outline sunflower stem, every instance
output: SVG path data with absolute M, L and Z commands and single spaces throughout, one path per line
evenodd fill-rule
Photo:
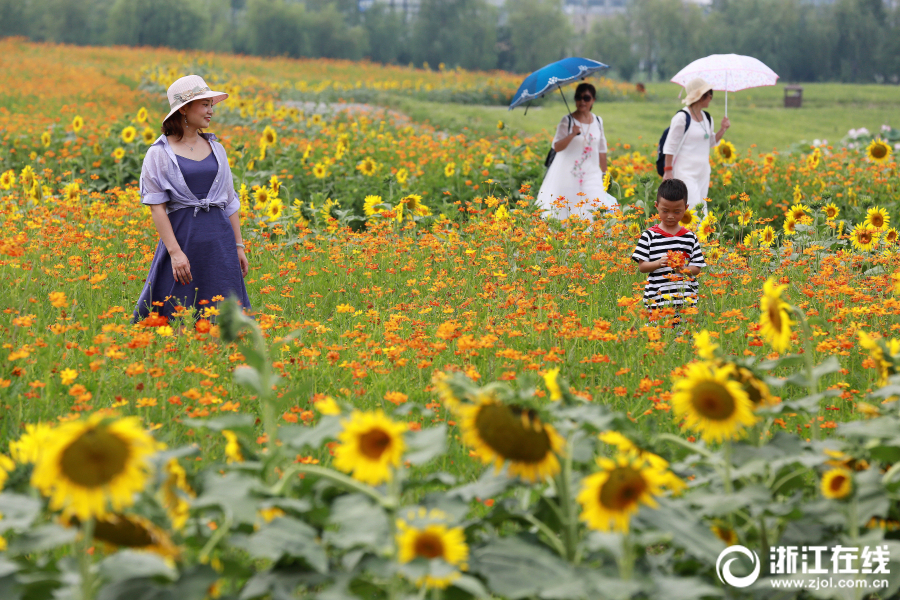
M 535 526 L 539 532 L 543 533 L 555 550 L 562 558 L 566 558 L 566 547 L 560 540 L 558 536 L 549 526 L 530 514 L 526 513 L 524 515 L 525 520 Z
M 565 558 L 569 561 L 574 563 L 577 555 L 578 537 L 578 527 L 577 512 L 571 487 L 572 471 L 572 441 L 570 437 L 567 441 L 566 452 L 563 462 L 563 467 L 558 479 L 558 485 L 559 499 L 563 515 L 563 529 L 565 553 Z
M 233 521 L 233 520 L 230 514 L 226 513 L 224 516 L 223 521 L 217 528 L 213 534 L 201 550 L 200 554 L 198 556 L 199 561 L 204 564 L 208 562 L 209 556 L 218 544 L 230 531 Z
M 622 534 L 622 552 L 619 564 L 620 572 L 620 578 L 624 581 L 629 581 L 632 579 L 634 562 L 633 546 L 630 531 Z
M 309 464 L 296 464 L 286 469 L 281 478 L 271 489 L 273 494 L 280 495 L 293 476 L 302 473 L 306 473 L 327 479 L 351 492 L 361 493 L 373 499 L 389 511 L 399 505 L 399 500 L 392 497 L 389 491 L 389 496 L 384 496 L 371 487 L 357 481 L 350 477 L 327 468 Z
M 682 446 L 690 450 L 698 453 L 709 459 L 713 458 L 712 453 L 707 449 L 699 447 L 675 435 L 667 433 L 662 433 L 657 436 L 657 440 L 669 441 Z
M 92 556 L 89 552 L 93 542 L 93 534 L 95 523 L 94 519 L 90 518 L 83 523 L 82 528 L 82 535 L 80 541 L 76 543 L 75 551 L 78 556 L 80 574 L 81 578 L 82 600 L 93 600 L 94 596 L 94 585 L 92 569 Z

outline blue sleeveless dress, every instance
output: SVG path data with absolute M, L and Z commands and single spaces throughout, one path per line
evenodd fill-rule
M 251 308 L 238 259 L 233 228 L 223 209 L 213 206 L 206 210 L 178 209 L 168 214 L 176 239 L 189 261 L 192 281 L 184 286 L 176 282 L 172 272 L 171 259 L 163 242 L 159 241 L 145 285 L 133 313 L 133 322 L 139 322 L 153 312 L 170 317 L 178 305 L 200 309 L 214 305 L 213 298 L 217 296 L 228 297 L 234 294 L 245 309 Z M 190 191 L 199 200 L 206 198 L 216 177 L 219 163 L 211 152 L 204 160 L 196 161 L 176 155 L 181 172 Z M 201 299 L 209 302 L 200 304 Z

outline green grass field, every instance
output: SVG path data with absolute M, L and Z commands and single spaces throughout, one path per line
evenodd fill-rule
M 874 132 L 884 124 L 896 125 L 900 103 L 897 89 L 891 86 L 828 84 L 803 84 L 803 107 L 796 109 L 783 107 L 784 90 L 782 85 L 728 94 L 728 111 L 732 126 L 726 137 L 741 153 L 755 144 L 754 153 L 788 150 L 792 144 L 805 140 L 824 139 L 834 143 L 844 137 L 849 129 L 865 127 Z M 557 123 L 566 110 L 561 98 L 556 94 L 556 101 L 529 110 L 527 116 L 521 107 L 509 112 L 505 107 L 437 104 L 402 99 L 394 105 L 417 121 L 427 120 L 439 127 L 456 132 L 467 128 L 477 131 L 495 129 L 499 119 L 514 131 L 532 134 L 547 132 L 548 142 Z M 595 104 L 594 112 L 603 118 L 606 132 L 610 141 L 629 144 L 637 149 L 655 147 L 671 116 L 682 107 L 678 95 L 681 88 L 675 84 L 660 83 L 647 85 L 647 102 L 608 102 Z M 710 109 L 717 126 L 724 113 L 725 93 L 717 92 Z M 566 91 L 570 107 L 575 108 L 570 98 L 575 89 L 570 86 Z

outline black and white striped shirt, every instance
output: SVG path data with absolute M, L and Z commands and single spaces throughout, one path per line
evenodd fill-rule
M 699 241 L 694 233 L 684 228 L 674 235 L 665 232 L 657 225 L 643 232 L 631 258 L 636 262 L 647 261 L 652 262 L 664 257 L 669 250 L 681 252 L 687 256 L 686 266 L 706 267 L 706 263 Z M 671 267 L 662 267 L 649 273 L 643 296 L 645 305 L 654 308 L 668 306 L 680 306 L 685 303 L 683 298 L 691 298 L 694 303 L 697 299 L 698 287 L 696 279 L 689 274 L 676 273 Z

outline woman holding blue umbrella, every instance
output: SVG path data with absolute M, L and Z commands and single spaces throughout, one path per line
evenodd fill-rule
M 556 155 L 549 167 L 539 192 L 536 202 L 544 216 L 564 220 L 575 217 L 592 221 L 594 211 L 614 210 L 618 205 L 614 197 L 606 193 L 603 183 L 604 174 L 607 168 L 607 143 L 601 118 L 591 113 L 597 92 L 590 83 L 582 83 L 577 86 L 575 93 L 576 110 L 560 120 L 552 145 Z

